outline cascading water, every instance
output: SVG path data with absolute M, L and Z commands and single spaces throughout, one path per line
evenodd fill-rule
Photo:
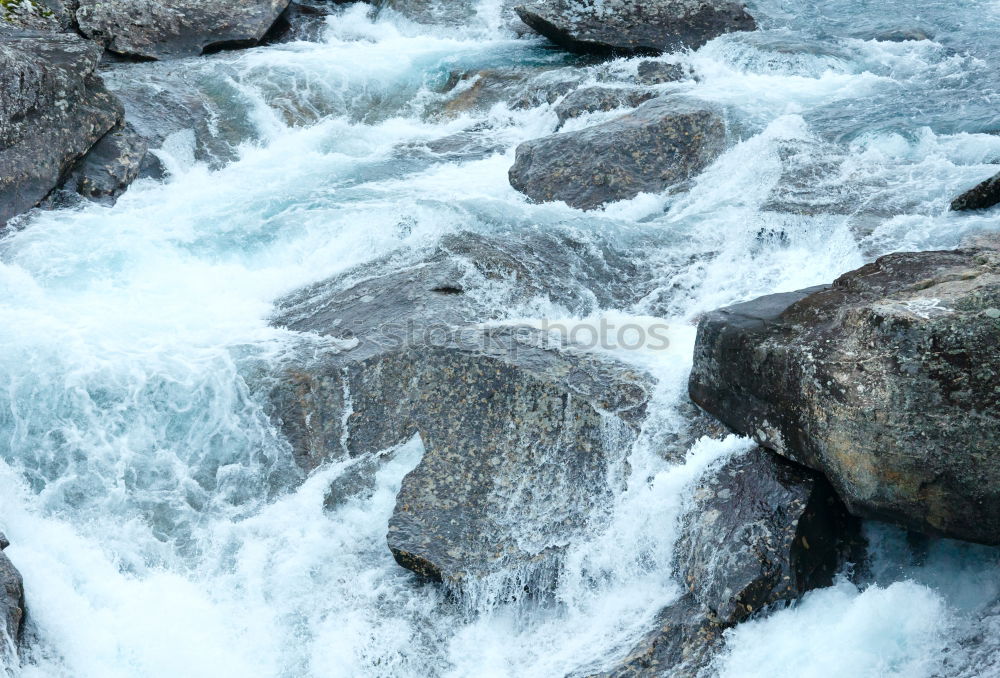
M 550 77 L 603 81 L 635 71 L 637 59 L 588 66 L 510 32 L 489 3 L 465 27 L 416 25 L 387 10 L 373 19 L 369 6 L 347 5 L 329 18 L 322 39 L 167 63 L 115 65 L 104 77 L 146 121 L 162 120 L 160 156 L 170 173 L 166 182 L 138 181 L 113 208 L 95 205 L 29 214 L 0 243 L 0 521 L 12 544 L 6 552 L 25 576 L 32 641 L 21 665 L 7 674 L 25 677 L 561 676 L 608 668 L 625 654 L 679 591 L 669 572 L 685 489 L 707 466 L 749 447 L 748 440 L 704 438 L 667 460 L 656 442 L 687 427 L 683 406 L 697 315 L 728 303 L 829 281 L 880 253 L 956 246 L 965 236 L 1000 226 L 995 216 L 956 216 L 945 211 L 951 196 L 991 174 L 1000 155 L 996 107 L 1000 81 L 991 60 L 1000 43 L 1000 5 L 993 0 L 798 3 L 762 0 L 754 5 L 763 30 L 720 37 L 699 50 L 664 58 L 690 66 L 697 78 L 659 87 L 718 103 L 727 111 L 731 148 L 682 195 L 646 195 L 591 213 L 526 202 L 506 180 L 517 143 L 553 132 L 557 119 L 550 103 L 439 115 L 449 72 L 517 66 L 546 66 Z M 324 510 L 328 487 L 371 460 L 329 463 L 304 479 L 265 410 L 260 376 L 290 352 L 324 341 L 267 325 L 273 301 L 285 293 L 398 249 L 418 251 L 461 229 L 508 236 L 531 229 L 571 230 L 578 237 L 641 244 L 655 283 L 636 306 L 596 312 L 617 319 L 663 318 L 672 327 L 669 350 L 619 352 L 659 378 L 650 419 L 628 456 L 629 478 L 602 529 L 567 550 L 553 599 L 468 608 L 397 567 L 385 544 L 386 527 L 402 478 L 421 458 L 419 440 L 383 454 L 375 478 Z M 994 549 L 936 541 L 916 556 L 901 531 L 871 524 L 869 572 L 807 595 L 801 604 L 736 628 L 716 666 L 722 676 L 934 676 L 965 661 L 960 641 L 977 609 L 1000 594 L 1000 553 Z M 542 298 L 505 311 L 512 318 L 564 317 L 568 312 Z M 895 43 L 872 39 L 910 19 L 934 39 Z M 430 142 L 463 132 L 458 152 L 441 152 Z M 176 101 L 199 102 L 201 119 L 176 114 Z M 615 115 L 600 113 L 567 122 L 569 130 Z

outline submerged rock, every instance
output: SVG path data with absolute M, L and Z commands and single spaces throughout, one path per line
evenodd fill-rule
M 542 67 L 524 68 L 501 68 L 470 71 L 453 71 L 443 89 L 444 98 L 440 105 L 441 112 L 450 117 L 472 110 L 486 110 L 499 103 L 506 103 L 512 110 L 520 110 L 553 103 L 574 89 L 584 77 L 574 69 L 554 69 Z
M 600 86 L 593 86 L 575 90 L 569 94 L 557 105 L 555 109 L 560 125 L 564 124 L 567 120 L 590 113 L 605 111 L 610 111 L 621 108 L 634 108 L 656 96 L 654 92 L 641 89 Z
M 258 43 L 265 36 L 288 5 L 290 0 L 217 0 L 207 3 L 196 0 L 80 0 L 76 16 L 80 32 L 118 54 L 135 58 L 159 60 L 197 55 L 226 48 L 251 46 Z
M 690 384 L 691 399 L 735 430 L 791 459 L 824 472 L 854 515 L 895 522 L 916 531 L 992 544 L 1000 544 L 1000 398 L 997 391 L 1000 372 L 1000 251 L 985 246 L 952 251 L 892 254 L 839 278 L 830 286 L 765 297 L 710 313 L 700 323 Z
M 0 549 L 0 624 L 2 624 L 0 642 L 0 659 L 16 647 L 21 631 L 25 608 L 24 590 L 22 576 L 9 559 L 1 550 L 7 546 L 7 541 L 4 536 L 0 541 L 3 545 Z
M 722 117 L 712 109 L 690 102 L 667 99 L 657 99 L 645 103 L 631 113 L 615 120 L 581 130 L 553 135 L 523 143 L 517 149 L 515 163 L 509 173 L 511 185 L 534 201 L 564 201 L 573 208 L 596 209 L 605 203 L 632 198 L 643 192 L 657 193 L 691 178 L 704 169 L 721 154 L 725 147 L 726 127 Z
M 117 199 L 139 175 L 148 151 L 147 141 L 128 124 L 120 124 L 95 144 L 87 154 L 76 163 L 64 185 L 64 189 L 74 191 L 89 199 L 112 205 Z
M 694 597 L 724 623 L 737 623 L 772 603 L 795 600 L 808 590 L 828 585 L 858 537 L 858 527 L 828 483 L 821 475 L 786 461 L 760 448 L 731 460 L 705 477 L 695 490 L 693 505 L 685 517 L 682 536 L 677 547 L 677 574 Z
M 535 0 L 514 8 L 525 24 L 557 44 L 571 51 L 603 55 L 657 54 L 684 48 L 697 48 L 714 38 L 729 32 L 755 30 L 757 25 L 742 4 L 725 0 L 654 0 L 640 4 L 629 0 Z
M 951 211 L 970 211 L 990 208 L 1000 203 L 1000 174 L 997 174 L 957 197 L 950 205 Z
M 101 53 L 100 47 L 69 34 L 41 33 L 0 29 L 0 226 L 16 215 L 36 206 L 60 183 L 71 166 L 120 121 L 123 114 L 121 104 L 106 88 L 95 72 Z
M 636 82 L 643 85 L 655 85 L 684 80 L 692 76 L 690 71 L 682 65 L 652 60 L 647 60 L 638 64 Z

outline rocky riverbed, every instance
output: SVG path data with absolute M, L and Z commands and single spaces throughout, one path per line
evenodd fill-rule
M 995 54 L 1000 48 L 1000 12 L 988 4 L 836 1 L 817 8 L 782 2 L 568 0 L 340 3 L 326 0 L 0 0 L 0 623 L 2 669 L 16 677 L 594 676 L 990 678 L 1000 664 L 996 629 L 1000 579 L 1000 242 Z

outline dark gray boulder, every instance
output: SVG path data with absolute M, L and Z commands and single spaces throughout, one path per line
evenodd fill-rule
M 638 64 L 637 69 L 636 82 L 642 85 L 657 85 L 684 80 L 692 76 L 691 72 L 682 65 L 652 60 L 647 60 Z
M 0 22 L 4 22 L 11 27 L 30 30 L 53 31 L 61 31 L 72 30 L 74 25 L 71 7 L 61 0 L 0 0 Z
M 687 594 L 661 612 L 654 628 L 639 641 L 621 663 L 609 671 L 590 675 L 589 678 L 656 678 L 667 675 L 671 678 L 698 678 L 724 645 L 724 631 L 731 626 L 721 622 L 691 595 Z
M 0 534 L 0 541 L 3 545 L 0 549 L 0 622 L 2 626 L 0 636 L 0 658 L 15 648 L 20 637 L 25 608 L 25 602 L 22 576 L 9 559 L 1 550 L 7 546 L 7 539 Z
M 682 536 L 676 548 L 676 572 L 695 599 L 708 608 L 719 621 L 736 624 L 756 612 L 779 601 L 791 602 L 811 589 L 830 585 L 837 570 L 858 540 L 858 526 L 825 479 L 817 473 L 791 463 L 759 447 L 724 464 L 719 470 L 708 474 L 695 489 L 693 503 L 684 520 Z
M 554 108 L 560 125 L 564 124 L 567 120 L 590 113 L 615 110 L 621 108 L 634 108 L 656 96 L 654 92 L 642 89 L 601 86 L 591 86 L 575 90 L 568 95 Z
M 656 54 L 686 48 L 697 48 L 714 38 L 729 32 L 756 30 L 756 23 L 741 3 L 724 0 L 654 0 L 640 3 L 633 0 L 533 0 L 514 9 L 525 24 L 563 48 L 576 52 L 604 55 Z
M 47 33 L 0 29 L 0 225 L 17 215 L 37 205 L 61 182 L 72 165 L 122 119 L 122 106 L 94 73 L 102 52 L 99 46 L 69 34 Z
M 954 199 L 949 207 L 953 211 L 967 211 L 985 209 L 992 207 L 1000 203 L 1000 174 L 997 174 L 981 183 Z
M 736 431 L 754 438 L 759 444 L 825 474 L 853 514 L 894 522 L 916 531 L 991 544 L 1000 544 L 1000 399 L 997 394 L 1000 367 L 1000 251 L 987 247 L 971 247 L 952 251 L 892 254 L 839 278 L 831 286 L 766 297 L 709 313 L 700 322 L 690 383 L 691 399 Z
M 63 187 L 66 190 L 73 191 L 89 199 L 107 204 L 113 204 L 117 199 L 139 175 L 148 151 L 148 145 L 146 139 L 139 135 L 131 125 L 119 124 L 92 147 L 88 153 L 76 163 Z
M 632 198 L 643 192 L 658 193 L 694 177 L 720 155 L 725 148 L 726 126 L 718 112 L 697 103 L 671 99 L 658 99 L 644 103 L 633 112 L 615 120 L 581 130 L 554 135 L 522 143 L 517 149 L 515 162 L 509 173 L 511 185 L 534 201 L 564 201 L 573 208 L 596 209 L 605 203 Z
M 135 58 L 158 60 L 196 55 L 227 48 L 253 46 L 262 40 L 288 5 L 290 0 L 218 0 L 208 3 L 197 0 L 80 0 L 76 15 L 79 30 L 85 36 L 105 46 L 114 53 Z

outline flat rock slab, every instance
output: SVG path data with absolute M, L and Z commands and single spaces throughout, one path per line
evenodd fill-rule
M 106 88 L 95 72 L 102 51 L 100 47 L 75 35 L 0 29 L 0 226 L 16 215 L 36 206 L 59 184 L 71 166 L 121 120 L 123 113 L 121 104 Z
M 158 60 L 200 55 L 206 52 L 225 48 L 250 46 L 258 43 L 268 32 L 288 5 L 290 0 L 216 0 L 212 2 L 197 0 L 80 0 L 76 15 L 80 33 L 102 44 L 115 53 L 136 58 Z
M 515 163 L 509 171 L 510 185 L 536 202 L 563 201 L 572 207 L 586 210 L 595 209 L 607 203 L 632 198 L 643 192 L 658 193 L 696 176 L 724 151 L 726 139 L 726 126 L 720 114 L 709 107 L 692 102 L 667 98 L 648 101 L 629 114 L 617 119 L 581 130 L 554 135 L 522 143 L 517 149 Z
M 766 297 L 710 313 L 700 323 L 690 384 L 691 399 L 739 433 L 753 437 L 762 445 L 825 474 L 853 514 L 897 523 L 919 532 L 1000 545 L 1000 352 L 1000 251 L 984 246 L 951 251 L 891 254 L 839 278 L 831 286 Z
M 697 48 L 714 38 L 729 32 L 755 30 L 757 25 L 741 3 L 718 0 L 655 0 L 644 2 L 633 0 L 539 0 L 514 7 L 524 23 L 559 46 L 575 52 L 603 55 L 652 55 L 684 48 Z

